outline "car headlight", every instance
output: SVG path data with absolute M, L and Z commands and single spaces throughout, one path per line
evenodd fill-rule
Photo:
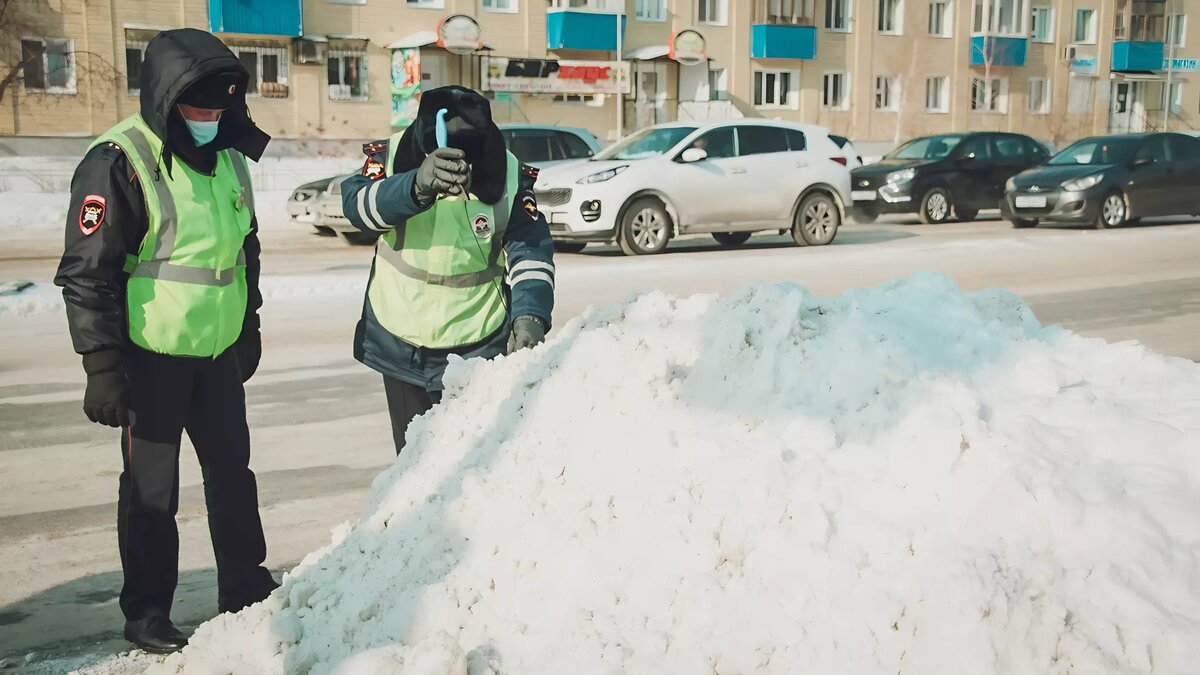
M 1087 190 L 1097 185 L 1102 181 L 1104 177 L 1102 173 L 1099 173 L 1063 182 L 1062 185 L 1063 189 L 1073 192 Z
M 886 178 L 886 181 L 890 184 L 896 185 L 906 183 L 911 181 L 915 178 L 916 172 L 915 168 L 906 168 L 889 173 Z
M 590 184 L 608 181 L 629 167 L 627 165 L 623 165 L 601 172 L 590 175 L 577 181 L 577 184 Z

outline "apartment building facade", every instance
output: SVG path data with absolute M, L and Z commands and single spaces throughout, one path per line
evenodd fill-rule
M 1020 131 L 1057 143 L 1095 133 L 1200 128 L 1200 37 L 1188 31 L 1200 18 L 1200 0 L 86 0 L 20 0 L 6 21 L 0 63 L 14 77 L 0 99 L 0 135 L 32 137 L 91 137 L 137 109 L 137 76 L 144 44 L 160 30 L 188 25 L 213 31 L 236 51 L 251 74 L 251 111 L 262 127 L 279 139 L 354 141 L 386 135 L 408 123 L 420 91 L 451 83 L 487 91 L 499 120 L 584 127 L 606 140 L 654 122 L 755 116 L 818 123 L 858 141 L 886 143 L 932 132 L 987 129 Z

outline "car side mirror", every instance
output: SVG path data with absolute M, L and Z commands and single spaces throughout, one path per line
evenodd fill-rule
M 702 148 L 691 147 L 687 149 L 682 153 L 680 158 L 683 163 L 693 163 L 703 161 L 708 158 L 708 153 Z

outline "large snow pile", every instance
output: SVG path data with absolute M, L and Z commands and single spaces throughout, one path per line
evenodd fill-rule
M 408 451 L 378 479 L 360 521 L 336 531 L 332 545 L 307 557 L 265 603 L 202 625 L 186 650 L 157 667 L 199 673 L 864 673 L 1184 673 L 1200 662 L 1200 365 L 1156 355 L 1135 344 L 1111 344 L 1041 327 L 1021 300 L 999 289 L 963 294 L 942 276 L 923 275 L 833 299 L 817 298 L 798 286 L 752 287 L 732 298 L 643 296 L 618 307 L 591 311 L 543 348 L 491 363 L 457 364 L 448 375 L 448 400 L 412 426 Z

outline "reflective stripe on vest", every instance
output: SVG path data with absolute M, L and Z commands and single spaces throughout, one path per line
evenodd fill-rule
M 234 151 L 219 151 L 213 175 L 199 173 L 177 159 L 169 176 L 159 166 L 162 142 L 136 114 L 106 132 L 92 144 L 112 143 L 122 149 L 141 186 L 149 224 L 137 254 L 127 256 L 125 270 L 129 274 L 126 297 L 130 339 L 137 345 L 154 352 L 182 356 L 215 357 L 230 347 L 240 334 L 247 304 L 244 240 L 251 228 L 253 193 L 246 159 Z

